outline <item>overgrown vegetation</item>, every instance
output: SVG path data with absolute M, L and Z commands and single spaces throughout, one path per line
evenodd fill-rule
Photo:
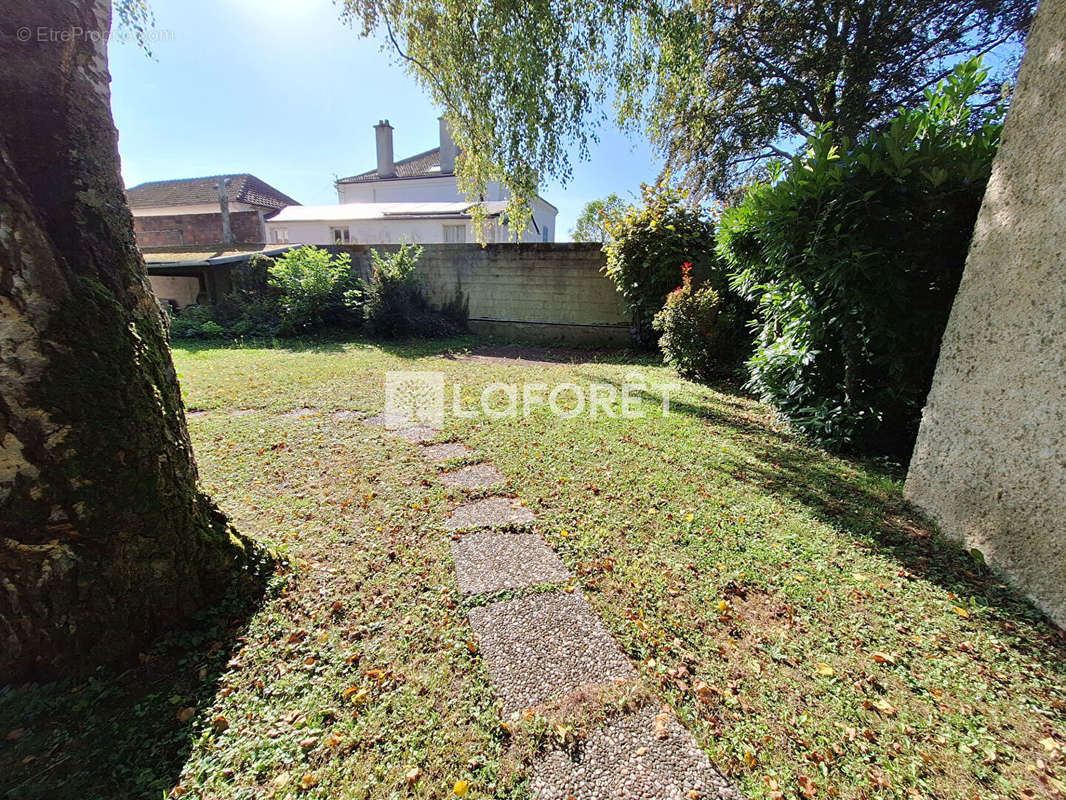
M 693 283 L 690 263 L 683 264 L 682 285 L 669 294 L 662 309 L 654 317 L 653 328 L 661 334 L 659 344 L 665 363 L 675 368 L 681 376 L 694 380 L 707 381 L 732 374 L 738 365 L 738 357 L 745 347 L 744 322 L 737 314 L 736 308 L 725 308 L 720 295 L 707 283 L 699 285 Z
M 287 251 L 269 267 L 269 285 L 277 289 L 279 306 L 282 312 L 282 323 L 278 333 L 291 334 L 315 330 L 330 324 L 340 327 L 353 327 L 358 318 L 362 302 L 362 294 L 353 275 L 350 256 L 346 253 L 335 255 L 314 246 L 304 246 Z
M 466 311 L 462 303 L 448 305 L 439 311 L 431 307 L 425 298 L 415 272 L 423 248 L 405 242 L 394 252 L 382 255 L 375 250 L 371 251 L 372 274 L 370 280 L 364 284 L 365 300 L 364 313 L 368 332 L 379 338 L 392 339 L 413 335 L 430 336 L 454 335 L 465 329 Z
M 415 268 L 422 249 L 405 243 L 397 252 L 383 255 L 371 249 L 373 273 L 369 282 L 358 278 L 347 253 L 336 254 L 313 246 L 296 247 L 276 259 L 257 255 L 231 269 L 232 290 L 212 305 L 188 306 L 171 319 L 171 337 L 177 339 L 266 338 L 359 330 L 365 324 L 369 334 L 383 338 L 395 338 L 409 335 L 442 336 L 464 331 L 467 313 L 462 298 L 453 299 L 437 310 L 425 300 Z
M 939 343 L 959 280 L 1001 130 L 1002 108 L 976 109 L 971 103 L 987 75 L 976 60 L 959 66 L 949 80 L 928 92 L 925 107 L 901 111 L 885 128 L 855 143 L 835 144 L 831 131 L 824 130 L 809 140 L 806 152 L 775 172 L 771 180 L 751 187 L 740 204 L 724 213 L 719 230 L 719 252 L 730 267 L 734 287 L 758 305 L 758 342 L 750 363 L 752 389 L 782 412 L 798 429 L 830 445 L 906 457 L 910 452 L 938 353 Z
M 655 392 L 635 404 L 646 416 L 560 419 L 542 409 L 518 419 L 448 419 L 440 439 L 459 438 L 508 476 L 506 491 L 520 497 L 639 672 L 640 681 L 673 706 L 714 760 L 750 798 L 911 798 L 1015 800 L 1056 795 L 1066 766 L 1066 650 L 1062 636 L 970 554 L 937 536 L 905 507 L 898 475 L 822 452 L 777 424 L 770 408 L 748 398 L 685 382 L 673 395 L 672 414 L 663 418 Z M 468 342 L 381 347 L 366 343 L 228 349 L 214 344 L 177 345 L 175 354 L 203 482 L 240 530 L 276 551 L 284 561 L 258 609 L 222 608 L 217 618 L 150 652 L 141 667 L 122 676 L 102 672 L 89 681 L 28 687 L 0 694 L 0 773 L 11 797 L 163 797 L 226 799 L 448 797 L 459 780 L 469 783 L 468 799 L 529 797 L 514 738 L 504 729 L 466 618 L 441 522 L 464 493 L 443 487 L 411 445 L 358 422 L 380 409 L 383 372 L 398 369 L 438 370 L 461 387 L 463 409 L 493 382 L 677 382 L 670 370 L 647 359 L 568 363 L 463 361 L 454 352 Z
M 664 183 L 641 186 L 643 204 L 605 218 L 604 224 L 610 238 L 604 247 L 606 258 L 605 274 L 615 283 L 633 315 L 634 333 L 637 343 L 646 346 L 655 344 L 652 320 L 663 306 L 668 294 L 682 283 L 682 264 L 688 264 L 696 282 L 708 281 L 723 297 L 734 298 L 715 250 L 714 223 L 707 212 L 698 204 L 689 201 L 683 192 Z

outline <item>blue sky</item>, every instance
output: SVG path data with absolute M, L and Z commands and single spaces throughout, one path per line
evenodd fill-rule
M 120 137 L 123 174 L 127 187 L 145 181 L 228 173 L 251 172 L 304 204 L 335 204 L 334 178 L 375 167 L 373 124 L 385 117 L 393 124 L 397 159 L 437 146 L 439 112 L 411 79 L 375 41 L 362 39 L 339 21 L 336 7 L 328 0 L 150 0 L 157 21 L 151 60 L 135 45 L 114 39 L 110 50 L 113 110 Z M 584 203 L 614 191 L 628 198 L 636 194 L 642 181 L 654 180 L 661 164 L 646 143 L 629 139 L 614 128 L 604 128 L 588 162 L 576 163 L 573 179 L 564 187 L 556 183 L 542 185 L 540 194 L 559 208 L 557 239 L 566 239 Z

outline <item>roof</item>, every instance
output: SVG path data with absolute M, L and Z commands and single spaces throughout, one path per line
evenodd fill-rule
M 229 178 L 230 184 L 225 188 L 229 202 L 240 202 L 265 208 L 278 209 L 299 203 L 253 175 L 244 173 L 142 183 L 127 190 L 127 199 L 131 209 L 165 206 L 174 206 L 215 203 L 219 200 L 216 184 Z
M 291 247 L 287 246 L 263 246 L 253 249 L 245 249 L 238 247 L 207 249 L 164 248 L 141 251 L 147 267 L 207 265 L 212 264 L 225 264 L 245 260 L 256 254 L 271 256 L 286 252 Z
M 400 219 L 470 216 L 470 211 L 478 204 L 467 201 L 454 202 L 409 202 L 353 203 L 316 206 L 290 206 L 277 213 L 267 222 L 278 223 L 309 221 L 339 221 L 395 218 Z M 488 201 L 480 204 L 488 215 L 496 215 L 506 210 L 508 203 L 504 201 Z
M 440 147 L 394 162 L 396 175 L 388 178 L 383 178 L 379 176 L 376 168 L 367 172 L 336 180 L 337 184 L 359 183 L 383 180 L 390 180 L 406 178 L 437 177 L 441 176 L 440 165 Z

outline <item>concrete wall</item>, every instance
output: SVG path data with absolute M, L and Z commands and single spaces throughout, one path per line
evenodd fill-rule
M 1066 0 L 1043 0 L 1030 39 L 999 151 L 974 234 L 965 271 L 951 314 L 906 483 L 906 496 L 936 519 L 946 534 L 978 550 L 1062 626 L 1066 624 L 1066 80 Z
M 150 275 L 149 279 L 152 291 L 158 299 L 176 303 L 179 309 L 191 304 L 195 304 L 201 292 L 201 282 L 199 278 L 188 276 L 176 276 Z
M 630 319 L 614 284 L 600 273 L 605 258 L 598 244 L 555 243 L 551 244 L 496 244 L 483 247 L 476 244 L 438 244 L 425 246 L 418 267 L 430 302 L 441 306 L 461 295 L 467 305 L 472 329 L 486 334 L 540 341 L 605 346 L 627 346 L 630 341 Z M 365 277 L 370 275 L 369 247 L 360 246 L 326 248 L 336 252 L 349 252 L 354 265 Z M 375 248 L 382 252 L 393 251 L 396 247 L 384 246 Z

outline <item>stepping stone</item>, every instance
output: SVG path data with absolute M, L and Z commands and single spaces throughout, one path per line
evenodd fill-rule
M 409 422 L 408 418 L 404 415 L 379 413 L 366 418 L 362 420 L 362 424 L 369 426 L 382 426 L 390 428 L 398 428 L 403 426 Z
M 299 408 L 290 410 L 283 413 L 282 416 L 289 418 L 304 418 L 312 416 L 316 413 L 315 409 L 306 406 Z
M 252 415 L 257 413 L 257 409 L 245 408 L 240 408 L 231 411 L 230 414 L 236 417 Z
M 694 798 L 720 798 L 724 800 L 742 800 L 742 795 L 714 769 L 707 755 L 699 747 L 690 733 L 678 723 L 672 712 L 651 706 L 633 713 L 611 719 L 590 734 L 573 755 L 556 749 L 535 764 L 531 784 L 534 800 L 603 800 L 644 800 L 648 798 L 667 800 L 690 800 Z
M 467 488 L 485 488 L 502 482 L 506 479 L 492 464 L 482 463 L 463 467 L 454 471 L 440 474 L 439 478 L 443 484 L 450 487 Z
M 445 523 L 445 528 L 449 530 L 463 530 L 525 524 L 533 522 L 535 518 L 532 512 L 519 504 L 516 499 L 504 497 L 492 497 L 458 506 Z
M 452 542 L 452 551 L 459 587 L 465 594 L 475 594 L 508 589 L 515 589 L 547 582 L 565 582 L 572 576 L 554 551 L 546 545 L 539 535 L 488 531 L 479 531 Z
M 633 678 L 636 672 L 580 593 L 553 592 L 533 595 L 470 610 L 469 618 L 492 682 L 501 699 L 505 718 L 515 713 L 571 692 L 584 685 L 609 683 L 616 678 Z
M 463 444 L 455 442 L 432 445 L 427 445 L 422 448 L 423 453 L 430 461 L 440 462 L 468 456 L 473 452 Z
M 349 410 L 336 410 L 331 415 L 332 419 L 337 422 L 349 422 L 357 420 L 360 416 L 357 412 Z
M 207 415 L 207 410 L 187 410 L 185 413 L 186 418 L 190 418 L 203 417 Z
M 392 432 L 409 442 L 414 443 L 419 443 L 431 440 L 436 437 L 439 431 L 431 427 L 415 425 L 394 429 Z

